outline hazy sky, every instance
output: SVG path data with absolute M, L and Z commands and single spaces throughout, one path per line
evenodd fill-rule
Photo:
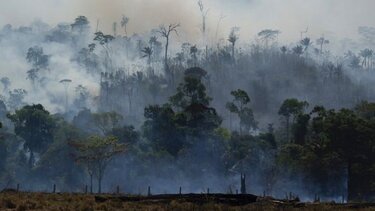
M 220 36 L 226 36 L 233 25 L 241 27 L 240 38 L 246 40 L 252 39 L 261 30 L 267 28 L 278 29 L 282 31 L 280 40 L 293 41 L 300 38 L 300 31 L 310 27 L 308 36 L 317 37 L 323 34 L 339 38 L 356 37 L 358 26 L 375 26 L 375 14 L 373 10 L 375 6 L 375 0 L 202 0 L 209 10 L 208 19 L 210 33 L 215 34 L 220 14 L 225 16 L 219 28 Z M 164 23 L 178 22 L 182 25 L 181 30 L 184 35 L 192 40 L 200 35 L 199 27 L 201 22 L 197 0 L 0 0 L 0 26 L 9 23 L 17 26 L 30 24 L 34 20 L 39 19 L 50 24 L 55 24 L 59 22 L 72 22 L 76 16 L 81 15 L 87 16 L 95 28 L 97 18 L 100 19 L 100 29 L 109 32 L 114 21 L 119 21 L 123 13 L 130 17 L 129 32 L 141 33 Z

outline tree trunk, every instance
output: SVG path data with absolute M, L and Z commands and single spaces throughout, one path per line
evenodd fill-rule
M 233 42 L 232 47 L 232 52 L 233 64 L 235 61 L 235 54 L 234 56 L 235 52 L 235 45 Z
M 131 95 L 133 94 L 128 94 L 129 108 L 129 115 L 131 115 L 132 111 L 132 99 Z
M 286 136 L 287 142 L 291 141 L 289 139 L 289 130 L 290 118 L 289 115 L 286 119 Z
M 90 174 L 90 192 L 92 195 L 93 191 L 93 176 L 94 175 Z
M 354 196 L 353 183 L 351 179 L 352 179 L 352 165 L 351 161 L 348 161 L 347 172 L 348 176 L 347 174 L 347 202 L 349 202 L 353 200 L 354 198 Z
M 168 49 L 169 43 L 169 39 L 167 36 L 166 40 L 165 51 L 165 62 L 164 60 L 165 65 L 165 69 L 167 72 L 168 64 Z
M 98 179 L 98 192 L 100 195 L 101 191 L 101 186 L 102 180 L 102 176 L 99 176 Z
M 30 152 L 29 163 L 28 161 L 30 169 L 33 167 L 34 161 L 34 154 L 32 150 L 30 150 Z
M 320 48 L 320 51 L 322 55 L 323 53 L 323 43 L 322 41 Z

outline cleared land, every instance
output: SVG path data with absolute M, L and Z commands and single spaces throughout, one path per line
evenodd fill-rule
M 330 203 L 304 203 L 293 201 L 278 200 L 270 198 L 263 198 L 248 194 L 244 195 L 216 194 L 188 194 L 141 196 L 119 195 L 95 195 L 67 193 L 58 193 L 54 194 L 48 193 L 3 192 L 0 195 L 0 209 L 3 210 L 88 210 L 231 210 L 235 211 L 240 210 L 318 210 L 375 210 L 375 204 L 367 203 L 338 204 Z

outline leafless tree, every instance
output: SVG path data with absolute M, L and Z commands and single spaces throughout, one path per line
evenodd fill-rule
M 220 15 L 217 25 L 216 29 L 215 38 L 217 41 L 218 33 L 218 32 L 220 24 L 225 17 L 224 14 L 220 14 Z
M 124 15 L 123 16 L 121 22 L 121 27 L 123 27 L 125 32 L 125 36 L 127 36 L 127 24 L 128 24 L 130 19 Z
M 209 9 L 205 9 L 203 4 L 202 0 L 199 0 L 198 3 L 199 8 L 201 13 L 202 19 L 202 30 L 203 36 L 205 36 L 206 30 L 206 21 L 207 15 L 209 11 Z
M 232 57 L 234 62 L 235 58 L 235 54 L 234 56 L 235 50 L 235 45 L 237 41 L 239 38 L 237 34 L 237 33 L 239 30 L 239 28 L 237 27 L 233 27 L 231 30 L 230 35 L 229 33 L 228 41 L 231 43 L 232 47 Z
M 159 28 L 158 33 L 160 33 L 162 37 L 164 37 L 166 41 L 165 48 L 165 59 L 164 57 L 165 70 L 168 71 L 168 51 L 170 35 L 173 31 L 174 32 L 178 35 L 178 33 L 177 28 L 180 27 L 180 24 L 169 24 L 168 27 L 161 25 Z
M 60 80 L 60 83 L 64 85 L 65 93 L 65 109 L 67 113 L 68 110 L 68 88 L 69 84 L 73 81 L 69 79 L 62 79 L 64 80 Z

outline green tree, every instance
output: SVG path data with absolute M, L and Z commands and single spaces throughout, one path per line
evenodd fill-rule
M 170 97 L 170 101 L 173 106 L 177 108 L 176 119 L 176 123 L 181 127 L 185 128 L 187 133 L 194 137 L 197 137 L 205 135 L 212 135 L 215 129 L 221 125 L 222 119 L 217 114 L 215 109 L 209 106 L 209 104 L 212 99 L 207 95 L 205 86 L 198 77 L 194 77 L 186 76 L 183 83 L 178 86 L 176 94 Z
M 371 103 L 366 101 L 364 101 L 356 105 L 355 109 L 354 109 L 357 114 L 362 118 L 366 119 L 367 120 L 375 120 L 375 103 Z
M 140 136 L 139 132 L 135 130 L 134 126 L 122 126 L 124 127 L 119 127 L 113 128 L 109 135 L 111 135 L 118 138 L 119 139 L 119 143 L 130 144 L 136 144 L 138 141 Z
M 265 29 L 265 30 L 260 31 L 257 35 L 259 36 L 261 40 L 265 43 L 265 47 L 268 48 L 269 46 L 269 42 L 275 40 L 277 37 L 281 32 L 278 30 Z
M 313 111 L 314 117 L 312 120 L 312 129 L 314 134 L 318 137 L 328 139 L 327 146 L 330 152 L 337 154 L 340 160 L 339 166 L 347 172 L 347 183 L 348 201 L 363 199 L 364 195 L 369 195 L 371 189 L 368 181 L 374 180 L 374 176 L 367 170 L 371 169 L 374 161 L 374 147 L 373 149 L 374 144 L 373 140 L 374 136 L 375 127 L 375 123 L 358 117 L 352 110 L 344 109 L 338 111 L 330 110 L 326 110 L 322 107 L 316 107 Z M 363 180 L 368 180 L 364 184 Z
M 49 144 L 53 142 L 53 131 L 55 127 L 55 121 L 54 119 L 47 110 L 45 110 L 43 106 L 39 104 L 35 105 L 28 105 L 19 110 L 16 110 L 14 114 L 8 114 L 7 117 L 13 122 L 15 127 L 14 129 L 16 134 L 25 140 L 24 147 L 25 149 L 29 150 L 30 154 L 29 159 L 29 165 L 31 168 L 34 164 L 34 153 L 43 153 L 48 148 Z
M 170 105 L 166 104 L 162 106 L 156 105 L 152 105 L 145 108 L 144 112 L 144 116 L 146 119 L 142 127 L 143 133 L 145 137 L 149 140 L 151 145 L 156 151 L 163 152 L 167 152 L 176 158 L 180 150 L 184 148 L 183 136 L 182 131 L 178 129 L 175 120 L 175 113 Z
M 118 139 L 112 136 L 106 137 L 95 136 L 91 136 L 84 141 L 78 142 L 71 142 L 71 144 L 77 151 L 75 156 L 77 161 L 85 166 L 90 176 L 90 186 L 92 191 L 92 179 L 94 175 L 98 181 L 98 193 L 101 193 L 102 180 L 105 174 L 105 171 L 108 165 L 112 160 L 114 156 L 124 152 L 126 149 L 126 145 L 118 143 Z
M 298 114 L 297 118 L 296 116 L 296 121 L 294 125 L 293 126 L 293 133 L 294 143 L 302 145 L 304 145 L 306 141 L 306 136 L 308 132 L 308 128 L 309 124 L 310 116 L 309 114 Z
M 0 138 L 0 172 L 1 170 L 2 172 L 5 165 L 8 151 L 7 153 L 7 147 L 5 142 L 3 138 L 1 136 Z M 0 129 L 2 128 L 2 124 L 0 121 Z
M 279 110 L 278 114 L 284 117 L 285 117 L 286 123 L 286 139 L 289 143 L 290 139 L 289 137 L 290 129 L 290 120 L 291 116 L 293 119 L 293 123 L 298 115 L 303 113 L 304 109 L 308 106 L 308 103 L 304 101 L 298 101 L 297 99 L 291 98 L 293 99 L 286 99 L 281 106 Z
M 215 109 L 208 106 L 211 99 L 205 92 L 205 87 L 198 77 L 185 77 L 184 82 L 179 85 L 176 94 L 170 97 L 170 104 L 150 106 L 145 109 L 145 114 L 146 120 L 143 126 L 144 135 L 153 145 L 158 151 L 166 151 L 175 157 L 184 148 L 188 148 L 199 143 L 207 143 L 209 139 L 217 135 L 216 130 L 221 125 L 222 119 L 217 114 Z
M 206 89 L 202 82 L 198 78 L 192 77 L 185 77 L 184 82 L 179 85 L 177 89 L 177 93 L 174 95 L 170 97 L 170 101 L 174 107 L 178 108 L 179 110 L 184 109 L 193 104 L 201 104 L 205 106 L 208 106 L 210 101 L 212 100 L 206 93 Z
M 71 25 L 72 30 L 74 31 L 75 30 L 79 30 L 77 31 L 81 34 L 89 29 L 89 22 L 87 18 L 88 17 L 83 16 L 79 16 L 74 20 L 76 21 L 72 24 Z
M 92 114 L 94 123 L 95 125 L 100 131 L 102 135 L 108 135 L 114 128 L 118 128 L 123 119 L 123 117 L 115 112 L 103 112 L 101 113 L 96 113 Z
M 55 183 L 60 187 L 62 191 L 67 191 L 78 190 L 82 183 L 83 176 L 81 167 L 76 165 L 73 157 L 71 156 L 74 151 L 68 144 L 73 140 L 77 140 L 82 138 L 82 131 L 76 128 L 61 118 L 56 119 L 56 127 L 53 134 L 54 140 L 49 146 L 47 150 L 41 155 L 34 170 L 39 175 L 39 178 L 46 181 L 51 180 Z
M 240 120 L 240 128 L 239 126 L 240 131 L 240 135 L 242 134 L 243 128 L 247 131 L 251 129 L 257 129 L 257 123 L 254 118 L 253 112 L 249 105 L 250 101 L 250 97 L 248 95 L 244 90 L 238 89 L 239 90 L 232 91 L 231 94 L 234 98 L 232 102 L 227 102 L 226 107 L 230 112 L 235 113 L 237 114 Z
M 308 49 L 312 44 L 311 40 L 309 40 L 311 39 L 307 37 L 303 39 L 300 41 L 300 43 L 304 48 L 304 50 L 307 58 L 308 53 Z

